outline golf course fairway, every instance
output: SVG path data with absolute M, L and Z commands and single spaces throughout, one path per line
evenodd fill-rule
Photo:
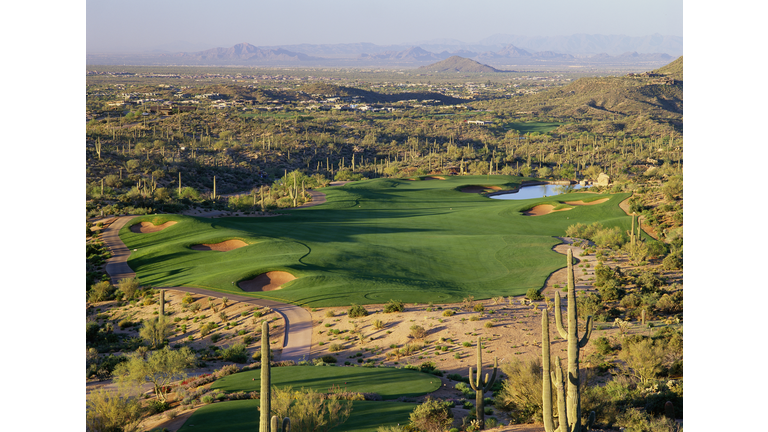
M 570 224 L 595 222 L 629 231 L 631 220 L 619 207 L 619 203 L 628 197 L 629 193 L 609 194 L 576 193 L 526 200 L 494 200 L 479 194 L 460 192 L 464 186 L 497 186 L 505 190 L 516 189 L 525 178 L 509 176 L 446 176 L 444 180 L 373 179 L 320 189 L 327 197 L 327 203 L 302 209 L 280 210 L 277 217 L 208 218 L 174 215 L 138 216 L 120 231 L 121 239 L 132 252 L 128 262 L 144 285 L 159 287 L 198 287 L 314 307 L 385 303 L 391 299 L 416 303 L 453 303 L 472 295 L 476 299 L 523 294 L 530 288 L 541 288 L 550 274 L 564 265 L 562 256 L 552 250 Z M 268 272 L 286 272 L 296 278 L 271 291 L 245 292 L 237 285 Z M 224 242 L 237 239 L 248 245 L 227 251 L 195 250 L 191 246 Z M 144 233 L 131 232 L 130 226 L 144 221 L 159 225 L 169 221 L 176 221 L 158 232 Z M 539 216 L 527 216 L 523 212 L 545 203 L 566 210 Z M 566 202 L 604 200 L 596 205 L 567 205 Z

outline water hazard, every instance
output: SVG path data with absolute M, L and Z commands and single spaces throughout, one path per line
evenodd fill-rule
M 544 184 L 538 185 L 523 186 L 516 192 L 493 195 L 489 197 L 494 199 L 517 200 L 539 198 L 564 194 L 580 189 L 587 188 L 587 186 L 582 186 L 577 184 L 569 185 L 563 185 Z

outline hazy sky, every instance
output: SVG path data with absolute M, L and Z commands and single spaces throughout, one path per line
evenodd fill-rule
M 472 43 L 495 34 L 507 34 L 531 36 L 571 35 L 576 33 L 639 36 L 656 33 L 674 36 L 683 36 L 683 0 L 648 0 L 638 1 L 608 0 L 473 0 L 388 0 L 384 1 L 344 0 L 224 0 L 217 2 L 194 0 L 119 0 L 86 0 L 86 30 L 87 52 L 144 51 L 182 42 L 202 48 L 227 47 L 243 42 L 264 46 L 310 43 L 322 44 L 368 42 L 381 45 L 410 43 L 446 38 Z

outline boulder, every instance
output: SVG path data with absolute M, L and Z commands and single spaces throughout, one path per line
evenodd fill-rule
M 597 182 L 598 186 L 609 186 L 610 181 L 610 177 L 606 174 L 604 173 L 600 173 L 598 177 Z

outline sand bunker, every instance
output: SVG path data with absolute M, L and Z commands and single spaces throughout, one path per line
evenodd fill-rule
M 424 180 L 445 180 L 445 178 L 440 176 L 427 176 L 429 177 L 425 177 Z
M 224 252 L 247 246 L 248 244 L 240 240 L 235 239 L 213 244 L 198 244 L 190 246 L 191 249 L 201 251 L 220 251 Z
M 265 273 L 259 275 L 253 279 L 239 282 L 238 285 L 242 290 L 247 292 L 266 291 L 276 290 L 282 288 L 282 285 L 297 278 L 290 273 L 279 271 L 273 271 Z
M 173 225 L 177 223 L 176 221 L 169 221 L 161 225 L 155 225 L 150 222 L 142 222 L 135 224 L 130 227 L 131 232 L 136 233 L 151 233 L 160 231 Z
M 498 186 L 487 186 L 469 185 L 471 186 L 466 186 L 460 189 L 461 192 L 468 193 L 480 193 L 494 191 L 498 191 L 502 188 Z
M 571 205 L 577 205 L 581 206 L 584 205 L 595 205 L 603 203 L 609 200 L 609 198 L 604 198 L 602 199 L 601 199 L 589 202 L 584 202 L 583 200 L 579 201 L 569 201 L 565 202 L 566 204 Z
M 566 208 L 555 210 L 555 206 L 546 204 L 544 205 L 538 205 L 527 211 L 523 212 L 524 215 L 529 216 L 537 216 L 549 214 L 555 212 L 571 210 L 573 208 Z

